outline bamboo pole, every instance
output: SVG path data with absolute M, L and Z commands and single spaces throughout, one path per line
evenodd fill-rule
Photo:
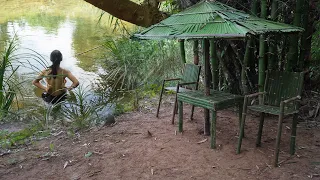
M 194 40 L 193 43 L 193 50 L 194 60 L 194 64 L 197 65 L 199 64 L 199 41 L 198 40 Z
M 290 144 L 290 155 L 294 155 L 295 153 L 295 148 L 296 136 L 297 124 L 298 114 L 294 114 L 293 118 L 292 127 L 291 137 Z
M 264 91 L 265 73 L 266 68 L 265 65 L 266 65 L 265 60 L 265 50 L 266 50 L 265 46 L 266 46 L 265 40 L 265 36 L 266 35 L 262 34 L 259 39 L 259 63 L 258 67 L 259 75 L 258 84 L 259 92 L 263 92 Z M 261 18 L 263 18 L 265 19 L 267 15 L 267 1 L 265 0 L 261 0 Z M 260 96 L 259 101 L 260 104 L 262 102 L 262 98 Z
M 209 43 L 208 39 L 204 39 L 202 43 L 203 53 L 203 57 L 205 73 L 205 95 L 208 96 L 210 95 L 210 82 L 209 75 L 210 77 L 209 70 L 210 72 L 209 64 L 210 66 L 209 57 Z M 204 128 L 204 135 L 210 135 L 210 118 L 209 111 L 208 109 L 204 109 L 204 115 L 205 119 Z
M 210 53 L 211 57 L 212 73 L 213 89 L 216 90 L 217 90 L 218 86 L 218 80 L 219 82 L 218 75 L 219 75 L 218 68 L 218 59 L 216 53 L 216 44 L 214 39 L 211 39 L 210 42 Z
M 277 167 L 278 165 L 278 160 L 280 148 L 280 143 L 282 130 L 282 126 L 284 113 L 284 102 L 281 102 L 280 105 L 280 112 L 278 124 L 278 130 L 276 140 L 276 145 L 274 157 L 275 158 L 274 161 L 274 167 Z
M 251 52 L 252 43 L 252 39 L 250 36 L 248 40 L 247 39 L 246 49 L 244 57 L 243 64 L 241 71 L 241 81 L 243 93 L 245 95 L 249 93 L 248 83 L 247 78 L 247 74 L 248 64 Z
M 274 70 L 276 69 L 277 59 L 277 47 L 276 49 L 277 43 L 278 35 L 271 35 L 270 38 L 271 42 L 269 46 L 269 51 L 268 68 L 270 70 Z M 271 10 L 271 20 L 276 21 L 277 21 L 278 13 L 278 0 L 274 0 L 272 1 Z
M 241 150 L 242 139 L 244 135 L 244 129 L 246 116 L 247 110 L 247 106 L 249 97 L 245 96 L 244 101 L 243 107 L 242 112 L 243 110 L 241 118 L 240 131 L 239 136 L 237 149 L 236 153 L 239 154 Z
M 212 110 L 212 115 L 211 120 L 212 118 L 211 123 L 211 141 L 210 146 L 211 144 L 211 149 L 215 149 L 216 147 L 216 122 L 217 118 L 216 111 L 214 110 Z
M 301 42 L 301 46 L 299 60 L 299 70 L 301 70 L 305 67 L 308 67 L 309 63 L 309 52 L 307 51 L 308 47 L 307 43 L 308 35 L 310 34 L 310 30 L 308 29 L 309 19 L 309 8 L 310 10 L 309 4 L 309 0 L 305 0 L 305 2 L 303 6 L 302 22 L 302 26 L 305 30 L 302 35 Z
M 183 132 L 183 102 L 182 101 L 178 101 L 178 109 L 179 123 L 178 124 L 179 128 L 179 132 Z
M 186 40 L 180 39 L 182 40 L 179 40 L 180 47 L 181 59 L 184 64 L 186 63 L 185 49 L 184 42 Z
M 295 33 L 296 34 L 289 35 L 290 39 L 289 40 L 290 44 L 289 45 L 289 50 L 288 55 L 287 62 L 285 67 L 286 71 L 291 71 L 296 70 L 297 66 L 298 58 L 298 45 L 299 35 Z M 301 27 L 301 18 L 303 2 L 305 0 L 296 0 L 296 6 L 294 16 L 293 25 Z

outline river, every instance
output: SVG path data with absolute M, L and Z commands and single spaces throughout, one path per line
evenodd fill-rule
M 71 2 L 58 1 L 21 1 L 17 0 L 13 1 L 6 1 L 0 0 L 1 6 L 3 4 L 5 12 L 0 13 L 2 16 L 0 19 L 0 46 L 2 51 L 7 42 L 16 37 L 17 49 L 16 54 L 35 53 L 31 52 L 34 51 L 42 56 L 44 62 L 40 63 L 33 58 L 21 58 L 22 63 L 29 64 L 21 66 L 18 71 L 19 75 L 33 76 L 34 77 L 43 69 L 51 65 L 49 56 L 52 51 L 56 49 L 60 50 L 63 55 L 63 59 L 61 66 L 71 71 L 79 80 L 84 87 L 92 84 L 97 79 L 100 68 L 102 51 L 101 45 L 104 37 L 113 36 L 114 34 L 108 15 L 103 15 L 101 19 L 101 11 L 93 6 L 83 1 L 75 0 Z M 32 12 L 22 10 L 22 8 L 30 8 Z M 62 6 L 64 10 L 60 10 Z M 71 82 L 67 82 L 68 86 Z M 32 68 L 29 67 L 32 63 Z M 10 11 L 17 11 L 13 13 Z

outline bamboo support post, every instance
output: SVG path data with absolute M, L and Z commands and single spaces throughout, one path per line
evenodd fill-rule
M 256 147 L 260 147 L 261 145 L 261 140 L 263 128 L 264 122 L 265 113 L 261 112 L 260 115 L 259 126 L 257 138 L 256 143 Z
M 159 114 L 159 112 L 161 104 L 162 97 L 164 89 L 165 81 L 164 79 L 162 85 L 162 86 L 160 94 L 159 101 L 157 109 L 156 117 L 158 118 Z
M 247 111 L 248 101 L 249 97 L 246 96 L 244 100 L 243 109 L 241 120 L 240 130 L 239 137 L 238 141 L 237 154 L 239 154 L 241 149 L 242 140 L 244 133 L 245 120 Z
M 182 62 L 185 64 L 186 62 L 185 48 L 184 44 L 184 40 L 179 40 L 180 48 Z
M 178 109 L 179 123 L 179 132 L 183 132 L 183 102 L 182 101 L 178 101 L 178 107 L 179 111 Z
M 210 111 L 212 112 L 211 123 L 211 149 L 215 149 L 216 147 L 216 121 L 217 117 L 216 112 L 215 110 Z
M 276 144 L 274 159 L 275 157 L 274 162 L 274 167 L 277 167 L 278 165 L 278 160 L 280 148 L 280 143 L 282 130 L 282 126 L 284 113 L 284 104 L 285 106 L 284 102 L 281 102 L 280 105 L 280 112 L 278 124 L 278 130 L 276 140 Z
M 210 42 L 210 53 L 211 57 L 212 73 L 212 81 L 213 89 L 216 90 L 218 89 L 218 83 L 219 79 L 218 78 L 219 74 L 218 69 L 219 71 L 218 64 L 218 59 L 216 53 L 216 44 L 214 39 L 211 39 Z

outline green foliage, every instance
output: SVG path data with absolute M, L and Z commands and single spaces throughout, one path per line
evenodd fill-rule
M 52 153 L 54 150 L 54 144 L 52 143 L 50 143 L 49 148 Z
M 135 41 L 131 40 L 126 37 L 122 37 L 118 39 L 106 39 L 104 45 L 106 49 L 104 68 L 106 73 L 104 74 L 100 74 L 100 81 L 98 85 L 98 91 L 103 92 L 108 99 L 109 102 L 119 102 L 121 99 L 130 97 L 133 99 L 134 109 L 138 108 L 140 99 L 145 89 L 155 84 L 159 84 L 166 77 L 171 77 L 183 66 L 179 56 L 179 47 L 176 41 Z M 117 106 L 124 107 L 126 106 L 122 104 Z
M 20 87 L 20 83 L 16 80 L 15 75 L 15 74 L 19 67 L 15 67 L 11 64 L 14 59 L 14 53 L 16 49 L 15 39 L 13 39 L 1 54 L 0 67 L 0 116 L 0 120 L 7 115 L 13 103 L 17 91 Z
M 314 64 L 320 65 L 320 44 L 319 40 L 320 36 L 320 22 L 317 22 L 315 26 L 316 30 L 313 34 L 312 37 L 311 48 L 311 52 L 313 63 Z
M 61 110 L 63 116 L 71 121 L 72 121 L 72 126 L 77 130 L 88 128 L 93 122 L 99 118 L 99 116 L 97 113 L 102 107 L 98 104 L 92 99 L 90 100 L 91 96 L 89 93 L 88 86 L 84 88 L 82 87 L 84 86 L 79 86 L 75 91 L 72 99 L 68 101 L 59 103 L 54 106 L 58 106 L 62 104 L 63 106 Z
M 15 132 L 9 132 L 5 130 L 0 130 L 0 147 L 5 148 L 11 148 L 15 146 L 26 144 L 36 138 L 45 137 L 49 135 L 49 132 L 47 131 L 39 131 L 42 130 L 42 126 L 39 126 L 39 124 L 34 124 L 22 130 Z

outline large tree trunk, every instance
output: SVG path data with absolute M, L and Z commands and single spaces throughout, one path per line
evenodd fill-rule
M 166 17 L 166 15 L 160 11 L 159 12 L 158 6 L 159 0 L 148 1 L 148 0 L 144 3 L 140 5 L 133 2 L 129 0 L 84 0 L 87 2 L 101 9 L 118 18 L 126 21 L 140 26 L 147 27 L 153 24 L 157 23 Z

